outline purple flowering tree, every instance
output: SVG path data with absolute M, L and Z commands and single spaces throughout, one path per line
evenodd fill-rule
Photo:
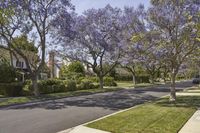
M 137 66 L 140 62 L 139 57 L 140 59 L 140 55 L 138 53 L 137 49 L 138 43 L 132 41 L 132 36 L 141 32 L 146 32 L 144 20 L 146 13 L 143 5 L 138 5 L 140 6 L 136 9 L 135 9 L 132 7 L 125 7 L 123 11 L 123 15 L 121 18 L 121 19 L 123 26 L 122 34 L 121 38 L 124 42 L 123 49 L 123 55 L 120 61 L 121 66 L 126 69 L 132 74 L 133 84 L 136 84 L 136 68 Z M 134 42 L 134 46 L 133 44 Z
M 5 0 L 0 3 L 0 35 L 1 39 L 7 46 L 5 47 L 5 45 L 1 45 L 2 48 L 5 48 L 12 52 L 17 54 L 21 56 L 25 61 L 28 71 L 30 74 L 33 86 L 35 96 L 39 95 L 38 85 L 37 84 L 38 76 L 45 65 L 45 61 L 46 47 L 48 45 L 47 41 L 47 37 L 50 32 L 52 31 L 51 29 L 54 24 L 55 26 L 55 20 L 58 17 L 69 15 L 68 11 L 72 9 L 73 7 L 70 2 L 70 0 L 14 0 Z M 15 46 L 13 43 L 13 39 L 17 36 L 22 35 L 27 34 L 30 40 L 34 40 L 39 52 L 38 56 L 40 56 L 40 60 L 36 68 L 33 68 L 30 63 L 31 62 L 23 51 Z M 70 32 L 67 28 L 65 32 Z
M 122 43 L 120 36 L 122 28 L 120 21 L 121 11 L 120 9 L 111 7 L 112 6 L 108 5 L 104 8 L 98 9 L 91 9 L 84 12 L 83 15 L 79 16 L 74 15 L 75 22 L 73 27 L 75 35 L 73 40 L 69 42 L 65 35 L 65 26 L 59 29 L 58 33 L 62 34 L 59 38 L 62 43 L 62 49 L 58 51 L 65 57 L 69 58 L 73 60 L 77 60 L 82 62 L 92 69 L 94 73 L 98 76 L 100 83 L 100 88 L 103 88 L 103 78 L 118 64 L 121 53 L 120 54 Z M 104 64 L 108 64 L 106 65 L 110 68 L 104 69 Z
M 153 6 L 148 10 L 149 14 L 148 15 L 150 20 L 154 25 L 159 33 L 161 38 L 158 46 L 157 49 L 165 54 L 164 59 L 164 61 L 168 63 L 169 65 L 170 70 L 171 84 L 170 101 L 175 101 L 176 99 L 176 93 L 175 84 L 176 76 L 178 73 L 181 65 L 185 60 L 186 62 L 187 57 L 194 53 L 198 48 L 199 43 L 198 40 L 197 41 L 199 29 L 195 27 L 198 27 L 199 19 L 198 15 L 199 13 L 200 2 L 196 0 L 193 1 L 189 0 L 177 0 L 175 1 L 171 0 L 165 1 L 153 0 L 151 1 Z

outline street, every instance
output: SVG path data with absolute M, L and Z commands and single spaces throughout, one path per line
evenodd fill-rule
M 0 108 L 0 133 L 53 133 L 85 123 L 98 118 L 115 112 L 124 109 L 155 99 L 169 94 L 169 85 L 161 85 L 155 87 L 147 88 L 143 88 L 122 90 L 114 92 L 102 93 L 84 96 L 72 97 L 56 100 L 52 100 L 36 104 L 37 105 L 30 105 L 16 106 L 4 108 Z M 178 92 L 185 88 L 193 86 L 190 80 L 186 82 L 181 82 L 176 85 Z

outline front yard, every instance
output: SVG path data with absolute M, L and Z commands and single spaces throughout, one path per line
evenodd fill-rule
M 200 105 L 200 96 L 179 96 L 176 103 L 173 104 L 168 102 L 168 98 L 163 98 L 157 101 L 151 103 L 147 103 L 131 109 L 127 111 L 114 115 L 98 121 L 91 123 L 87 125 L 89 127 L 111 132 L 114 133 L 175 133 L 179 131 L 186 122 L 193 114 Z

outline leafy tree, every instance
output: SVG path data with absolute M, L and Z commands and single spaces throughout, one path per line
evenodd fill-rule
M 157 40 L 159 41 L 159 45 L 157 48 L 158 50 L 165 54 L 164 59 L 169 65 L 170 70 L 171 84 L 170 101 L 175 101 L 176 99 L 176 94 L 175 83 L 176 77 L 183 62 L 187 60 L 188 56 L 189 56 L 194 53 L 198 49 L 199 43 L 197 40 L 199 29 L 198 30 L 197 26 L 199 23 L 199 18 L 198 16 L 200 3 L 196 0 L 175 0 L 177 1 L 171 0 L 166 1 L 162 0 L 152 0 L 152 6 L 149 10 L 149 15 L 148 15 L 151 22 L 156 28 L 157 32 L 159 32 L 160 36 L 161 37 Z
M 14 38 L 12 44 L 13 42 L 13 47 L 14 47 L 21 50 L 35 53 L 37 54 L 38 52 L 38 50 L 35 46 L 33 41 L 29 41 L 27 35 L 21 35 L 23 36 L 16 37 Z
M 70 63 L 68 67 L 68 71 L 71 72 L 79 73 L 84 75 L 85 73 L 85 69 L 82 63 L 78 61 L 76 61 L 71 63 Z
M 61 67 L 60 76 L 63 78 L 76 79 L 80 77 L 80 76 L 84 76 L 85 74 L 85 70 L 84 66 L 81 62 L 77 61 L 75 61 L 73 62 L 68 65 L 64 65 Z
M 146 31 L 145 30 L 145 26 L 144 19 L 145 15 L 144 6 L 142 5 L 138 5 L 140 6 L 136 9 L 135 9 L 132 7 L 125 7 L 123 13 L 122 20 L 123 26 L 122 35 L 121 39 L 124 41 L 123 48 L 123 55 L 120 61 L 121 66 L 126 69 L 132 74 L 133 84 L 136 84 L 136 68 L 139 62 L 139 56 L 140 56 L 137 52 L 137 50 L 135 46 L 136 44 L 133 45 L 132 37 L 134 33 L 135 34 Z
M 19 55 L 24 59 L 28 70 L 30 74 L 33 85 L 34 90 L 34 94 L 37 96 L 39 95 L 38 84 L 37 85 L 38 76 L 40 73 L 45 64 L 45 58 L 47 42 L 46 40 L 47 36 L 49 33 L 52 26 L 56 24 L 57 18 L 59 18 L 63 16 L 68 14 L 70 16 L 68 12 L 69 10 L 73 9 L 73 7 L 70 2 L 69 0 L 36 0 L 38 1 L 32 0 L 5 0 L 1 2 L 0 7 L 0 17 L 3 18 L 0 22 L 0 38 L 7 44 L 7 48 L 1 45 L 1 47 L 6 48 L 10 51 Z M 37 55 L 41 57 L 38 63 L 34 69 L 32 67 L 28 58 L 21 48 L 28 48 L 21 45 L 20 46 L 16 44 L 15 43 L 14 39 L 16 34 L 19 35 L 29 34 L 29 36 L 33 39 L 37 41 L 37 47 L 39 52 L 41 53 Z M 66 32 L 70 32 L 68 29 Z
M 112 6 L 108 5 L 104 8 L 100 9 L 91 9 L 84 12 L 82 16 L 74 16 L 75 20 L 74 28 L 75 32 L 75 37 L 73 41 L 69 42 L 66 41 L 65 35 L 61 34 L 65 39 L 61 38 L 63 42 L 63 49 L 59 51 L 61 52 L 63 56 L 70 58 L 70 59 L 80 61 L 87 65 L 88 67 L 92 68 L 93 72 L 98 76 L 100 84 L 100 88 L 103 88 L 103 77 L 107 75 L 118 63 L 118 61 L 120 57 L 121 42 L 120 37 L 121 26 L 119 16 L 120 18 L 121 11 L 120 9 L 111 7 Z M 110 67 L 107 70 L 103 69 L 103 64 L 109 64 Z M 66 28 L 62 28 L 60 32 L 60 33 L 64 33 Z M 68 19 L 67 16 L 66 19 Z

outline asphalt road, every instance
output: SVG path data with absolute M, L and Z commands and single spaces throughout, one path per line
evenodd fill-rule
M 69 128 L 85 123 L 98 118 L 132 106 L 140 104 L 146 101 L 152 100 L 170 93 L 169 92 L 169 85 L 163 85 L 155 87 L 124 90 L 113 92 L 96 94 L 84 96 L 73 97 L 39 103 L 35 105 L 31 105 L 15 106 L 7 108 L 0 108 L 0 133 L 53 133 Z M 178 83 L 176 86 L 178 91 L 180 91 L 185 88 L 189 87 L 193 85 L 190 81 Z

